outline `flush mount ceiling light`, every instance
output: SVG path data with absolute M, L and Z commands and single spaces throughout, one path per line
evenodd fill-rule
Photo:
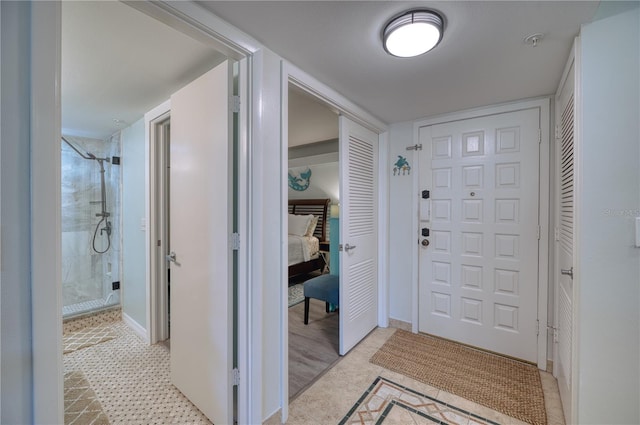
M 443 30 L 443 18 L 438 14 L 429 10 L 420 9 L 408 11 L 388 22 L 383 31 L 383 44 L 385 51 L 394 56 L 401 57 L 414 57 L 425 53 L 432 49 L 439 43 L 442 38 Z

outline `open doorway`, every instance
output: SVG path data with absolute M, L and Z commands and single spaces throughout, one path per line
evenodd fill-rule
M 304 295 L 304 284 L 312 279 L 325 275 L 339 276 L 338 254 L 339 221 L 339 135 L 338 114 L 318 99 L 289 83 L 288 97 L 289 101 L 288 112 L 288 213 L 300 217 L 314 216 L 311 225 L 315 228 L 305 236 L 289 225 L 288 277 L 288 313 L 289 399 L 293 399 L 313 383 L 339 359 L 339 306 L 327 305 L 325 300 L 310 298 L 306 307 Z M 307 307 L 307 321 L 305 325 L 305 311 Z M 308 244 L 305 250 L 302 244 Z
M 65 346 L 65 374 L 82 373 L 96 388 L 96 393 L 105 393 L 98 387 L 118 379 L 95 380 L 100 368 L 145 383 L 147 377 L 133 377 L 122 368 L 110 367 L 108 361 L 151 362 L 162 371 L 156 375 L 167 376 L 170 362 L 170 378 L 162 382 L 167 391 L 177 395 L 177 388 L 208 417 L 216 422 L 231 423 L 233 412 L 233 386 L 230 372 L 236 364 L 232 332 L 237 329 L 234 293 L 237 265 L 228 249 L 220 254 L 218 247 L 226 247 L 229 234 L 237 231 L 237 193 L 239 189 L 236 162 L 239 111 L 229 109 L 229 100 L 238 86 L 239 64 L 215 48 L 196 40 L 120 2 L 62 4 L 62 133 L 74 139 L 67 145 L 82 158 L 98 161 L 103 175 L 104 162 L 111 162 L 121 174 L 115 202 L 105 203 L 113 196 L 104 188 L 90 193 L 91 198 L 82 199 L 84 219 L 93 219 L 95 204 L 100 208 L 98 218 L 113 220 L 112 224 L 98 224 L 95 231 L 111 237 L 105 247 L 95 242 L 92 257 L 114 251 L 113 264 L 104 267 L 122 291 L 122 304 L 116 296 L 105 297 L 107 301 L 118 300 L 113 321 L 99 330 L 107 336 L 89 346 L 79 343 L 74 351 Z M 164 285 L 159 294 L 159 302 L 166 311 L 163 340 L 169 337 L 169 293 L 177 300 L 182 293 L 180 304 L 171 302 L 173 346 L 170 353 L 147 347 L 123 353 L 115 351 L 103 362 L 84 361 L 74 352 L 83 348 L 85 354 L 95 346 L 96 356 L 102 344 L 116 345 L 129 330 L 151 343 L 150 336 L 147 253 L 155 247 L 169 247 L 170 228 L 175 229 L 190 248 L 200 243 L 195 253 L 179 248 L 180 273 L 174 272 L 174 281 L 192 283 L 186 273 L 202 275 L 199 288 L 177 285 L 170 292 L 167 262 L 163 255 L 160 275 Z M 203 317 L 220 324 L 219 328 L 197 340 L 207 347 L 222 347 L 224 357 L 205 353 L 205 363 L 189 356 L 193 330 L 205 321 Z M 209 300 L 201 292 L 215 292 L 218 300 L 228 297 L 222 317 L 213 317 L 224 309 L 210 308 L 197 310 L 184 294 L 200 300 Z M 177 169 L 197 170 L 200 178 L 188 180 L 193 174 L 185 173 L 169 178 L 169 138 L 174 129 L 179 136 L 172 139 L 179 152 L 172 156 Z M 120 151 L 107 155 L 84 146 L 83 140 L 91 136 L 96 145 L 115 134 Z M 170 97 L 171 101 L 171 123 L 167 111 L 155 118 L 152 130 L 146 124 L 145 113 Z M 152 181 L 154 194 L 163 199 L 157 215 L 163 219 L 151 222 L 148 218 L 148 197 Z M 154 132 L 159 167 L 149 167 L 148 131 Z M 192 209 L 181 208 L 188 216 L 171 213 L 173 220 L 169 226 L 170 199 L 177 199 L 179 206 L 191 205 Z M 132 403 L 144 403 L 153 385 L 136 390 Z M 213 208 L 214 204 L 198 205 L 205 197 L 220 200 L 228 209 Z M 217 387 L 187 387 L 200 378 L 216 383 Z M 70 249 L 82 244 L 62 234 Z M 214 259 L 205 263 L 194 258 L 203 252 Z M 217 183 L 215 193 L 203 184 L 208 178 Z M 202 263 L 216 264 L 202 273 L 195 268 Z M 161 352 L 163 362 L 154 361 L 149 352 Z M 214 408 L 201 399 L 205 397 L 220 401 Z M 86 320 L 77 326 L 93 327 L 96 318 Z M 118 415 L 119 411 L 106 409 L 105 416 Z M 76 239 L 85 238 L 86 230 L 80 229 Z M 213 372 L 228 379 L 209 379 Z M 118 32 L 113 33 L 113 22 L 119 22 Z M 136 373 L 151 369 L 135 366 Z M 171 180 L 177 186 L 170 192 L 168 188 Z M 62 202 L 63 216 L 69 206 Z M 164 419 L 161 412 L 155 412 L 157 419 Z M 196 230 L 188 235 L 184 227 Z M 103 199 L 97 203 L 94 192 Z M 215 337 L 217 344 L 207 343 Z M 181 240 L 173 235 L 172 242 Z M 125 393 L 124 387 L 115 392 Z

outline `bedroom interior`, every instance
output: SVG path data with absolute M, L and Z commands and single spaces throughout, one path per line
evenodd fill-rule
M 309 298 L 309 323 L 305 324 L 304 283 L 324 274 L 339 275 L 339 269 L 337 260 L 339 199 L 338 136 L 337 114 L 311 96 L 289 84 L 289 123 L 288 218 L 289 232 L 288 282 L 289 298 L 288 308 L 289 336 L 289 399 L 293 400 L 320 377 L 339 359 L 339 312 L 335 306 L 330 307 L 322 300 Z

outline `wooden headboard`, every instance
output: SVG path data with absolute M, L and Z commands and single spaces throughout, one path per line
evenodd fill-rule
M 288 210 L 289 214 L 304 215 L 312 214 L 319 217 L 318 223 L 314 232 L 314 236 L 318 238 L 322 242 L 326 241 L 326 233 L 328 224 L 327 219 L 328 208 L 331 201 L 330 199 L 288 199 Z

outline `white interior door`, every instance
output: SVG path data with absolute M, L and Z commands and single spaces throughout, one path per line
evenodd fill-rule
M 340 354 L 344 355 L 372 330 L 377 324 L 378 286 L 378 240 L 377 236 L 378 222 L 378 135 L 341 115 L 339 119 L 340 135 L 340 183 L 341 205 L 340 228 L 340 335 Z
M 419 267 L 419 331 L 533 362 L 537 362 L 537 326 L 539 221 L 538 217 L 540 120 L 538 108 L 446 123 L 421 128 L 419 135 L 423 148 L 419 155 L 420 190 L 430 190 L 430 199 L 421 201 L 420 228 L 429 229 L 428 246 L 421 245 Z
M 574 201 L 574 68 L 572 56 L 569 70 L 559 89 L 556 104 L 556 224 L 556 255 L 555 326 L 554 339 L 557 344 L 555 352 L 554 367 L 554 375 L 557 377 L 566 423 L 572 423 L 571 410 L 571 386 L 573 303 Z
M 230 178 L 231 162 L 229 100 L 231 76 L 230 64 L 226 61 L 177 92 L 171 97 L 170 232 L 171 250 L 175 255 L 175 261 L 171 262 L 171 382 L 215 424 L 232 424 L 232 329 L 232 258 L 229 243 L 232 213 L 232 192 Z

